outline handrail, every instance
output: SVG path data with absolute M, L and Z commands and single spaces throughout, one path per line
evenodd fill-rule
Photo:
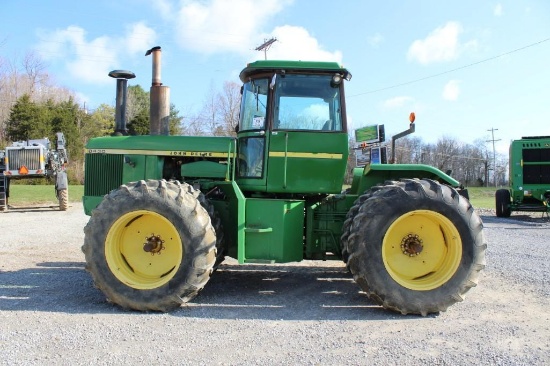
M 285 132 L 285 143 L 284 160 L 283 179 L 283 188 L 287 189 L 287 173 L 288 153 L 288 140 L 289 136 L 288 132 Z

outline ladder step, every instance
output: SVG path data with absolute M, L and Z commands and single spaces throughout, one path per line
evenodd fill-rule
M 5 178 L 2 171 L 0 171 L 0 211 L 3 211 L 7 209 L 6 200 L 6 192 L 5 194 L 6 188 L 5 190 L 6 186 Z

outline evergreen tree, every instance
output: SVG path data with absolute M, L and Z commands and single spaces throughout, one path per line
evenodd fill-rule
M 106 104 L 100 104 L 92 114 L 83 117 L 83 122 L 81 125 L 81 134 L 85 139 L 86 143 L 90 138 L 110 135 L 114 132 L 115 116 L 115 108 Z
M 51 131 L 53 136 L 56 132 L 61 132 L 64 134 L 66 142 L 66 148 L 71 159 L 79 160 L 83 158 L 83 141 L 81 138 L 78 124 L 80 123 L 80 114 L 81 112 L 79 106 L 70 98 L 69 100 L 56 104 L 47 104 L 52 106 L 50 111 L 51 115 Z
M 126 114 L 127 122 L 131 121 L 137 116 L 145 113 L 148 117 L 150 106 L 150 93 L 145 91 L 140 85 L 133 85 L 128 87 L 128 94 L 126 108 Z
M 150 93 L 146 91 L 139 85 L 128 86 L 128 94 L 127 113 L 128 122 L 127 127 L 130 135 L 146 135 L 150 133 Z M 182 131 L 181 124 L 183 117 L 179 116 L 179 111 L 176 109 L 174 104 L 170 104 L 169 125 L 169 135 L 180 135 Z
M 149 112 L 148 110 L 143 109 L 127 124 L 128 131 L 130 135 L 147 135 L 150 133 Z
M 11 141 L 21 141 L 31 139 L 39 139 L 51 136 L 51 119 L 47 109 L 42 108 L 38 105 L 32 102 L 29 95 L 26 94 L 18 99 L 14 106 L 12 107 L 6 128 L 8 137 Z
M 172 135 L 181 135 L 182 133 L 182 128 L 181 124 L 182 124 L 183 117 L 179 115 L 179 110 L 176 109 L 174 104 L 170 104 L 169 126 L 169 134 Z

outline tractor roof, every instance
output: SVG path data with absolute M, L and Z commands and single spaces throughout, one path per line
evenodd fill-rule
M 242 70 L 239 76 L 242 82 L 246 82 L 251 75 L 264 72 L 280 71 L 284 70 L 286 72 L 319 72 L 340 73 L 345 78 L 351 77 L 349 71 L 335 62 L 302 61 L 267 60 L 263 60 L 250 63 Z

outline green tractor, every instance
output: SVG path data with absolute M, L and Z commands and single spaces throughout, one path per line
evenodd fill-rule
M 518 211 L 550 213 L 550 136 L 535 136 L 533 137 L 522 137 L 521 139 L 512 141 L 509 151 L 509 169 L 510 189 L 500 189 L 495 192 L 496 217 L 510 217 L 512 211 Z
M 311 260 L 343 260 L 357 283 L 368 296 L 383 307 L 405 314 L 437 313 L 462 300 L 469 289 L 477 284 L 480 271 L 484 268 L 486 244 L 480 220 L 457 181 L 439 170 L 426 165 L 374 164 L 354 169 L 351 187 L 342 192 L 349 154 L 344 81 L 352 79 L 349 71 L 334 62 L 257 61 L 247 65 L 239 75 L 243 83 L 240 119 L 236 137 L 168 136 L 159 134 L 153 119 L 151 136 L 124 136 L 125 128 L 117 123 L 118 135 L 91 139 L 86 147 L 84 209 L 91 217 L 85 229 L 84 251 L 88 269 L 98 287 L 110 301 L 124 308 L 142 311 L 172 311 L 197 295 L 226 256 L 234 257 L 240 264 L 255 263 L 273 264 Z M 118 77 L 133 77 L 131 73 L 117 72 Z

